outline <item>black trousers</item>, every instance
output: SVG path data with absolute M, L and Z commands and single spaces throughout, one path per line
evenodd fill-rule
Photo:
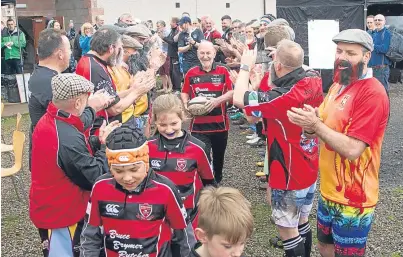
M 7 72 L 9 74 L 22 74 L 22 70 L 21 59 L 8 59 L 10 60 L 5 60 Z
M 178 57 L 170 57 L 170 72 L 169 70 L 171 81 L 173 86 L 173 90 L 180 91 L 181 91 L 182 74 L 181 74 L 179 66 L 179 61 Z
M 228 131 L 223 132 L 207 133 L 197 133 L 193 132 L 192 135 L 206 144 L 206 154 L 210 159 L 212 152 L 212 157 L 213 169 L 216 182 L 220 183 L 222 179 L 222 174 L 224 162 L 225 153 L 227 145 L 228 137 Z

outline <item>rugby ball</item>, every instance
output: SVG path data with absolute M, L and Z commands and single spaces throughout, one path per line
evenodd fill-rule
M 205 97 L 203 96 L 199 96 L 192 99 L 188 102 L 188 109 L 189 113 L 195 116 L 200 116 L 205 115 L 209 112 L 206 110 L 205 103 L 209 100 Z

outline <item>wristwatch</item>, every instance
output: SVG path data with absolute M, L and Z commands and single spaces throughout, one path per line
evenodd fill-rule
M 245 71 L 250 72 L 250 67 L 249 66 L 245 64 L 241 64 L 240 67 L 240 69 Z

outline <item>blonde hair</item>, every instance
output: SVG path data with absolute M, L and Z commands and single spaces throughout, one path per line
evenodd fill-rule
M 85 29 L 89 28 L 93 29 L 93 28 L 92 24 L 87 22 L 88 23 L 84 23 L 81 27 L 81 32 L 84 37 L 85 35 Z
M 153 102 L 152 107 L 152 111 L 153 121 L 156 122 L 159 115 L 163 113 L 167 113 L 172 112 L 176 113 L 181 120 L 185 119 L 184 118 L 184 114 L 182 102 L 176 95 L 172 94 L 165 94 L 158 96 Z
M 217 188 L 211 187 L 206 187 L 201 193 L 198 204 L 199 214 L 198 227 L 204 231 L 210 239 L 215 235 L 223 236 L 230 244 L 237 244 L 249 238 L 253 231 L 253 217 L 251 211 L 251 203 L 242 195 L 240 191 L 234 188 L 226 187 L 221 187 Z

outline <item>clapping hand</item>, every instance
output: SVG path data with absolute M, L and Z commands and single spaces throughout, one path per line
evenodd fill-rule
M 156 71 L 166 62 L 167 55 L 163 52 L 162 53 L 161 49 L 156 48 L 151 50 L 149 61 L 150 65 L 150 68 Z
M 95 111 L 96 112 L 97 112 L 106 108 L 114 101 L 115 97 L 108 94 L 109 93 L 104 90 L 106 89 L 103 89 L 99 90 L 93 94 L 88 98 L 88 106 L 92 107 Z
M 114 121 L 106 125 L 106 121 L 104 120 L 102 125 L 99 130 L 99 139 L 102 145 L 106 143 L 106 140 L 110 133 L 115 129 L 121 126 L 122 124 L 118 121 Z
M 249 67 L 253 67 L 256 61 L 257 53 L 257 51 L 255 50 L 246 50 L 242 55 L 241 60 L 241 64 L 248 65 Z
M 289 110 L 287 111 L 287 115 L 289 119 L 290 122 L 294 124 L 299 126 L 305 130 L 303 131 L 314 132 L 315 132 L 318 124 L 321 122 L 319 117 L 318 109 L 306 104 L 305 103 L 304 108 L 299 108 L 293 107 Z

